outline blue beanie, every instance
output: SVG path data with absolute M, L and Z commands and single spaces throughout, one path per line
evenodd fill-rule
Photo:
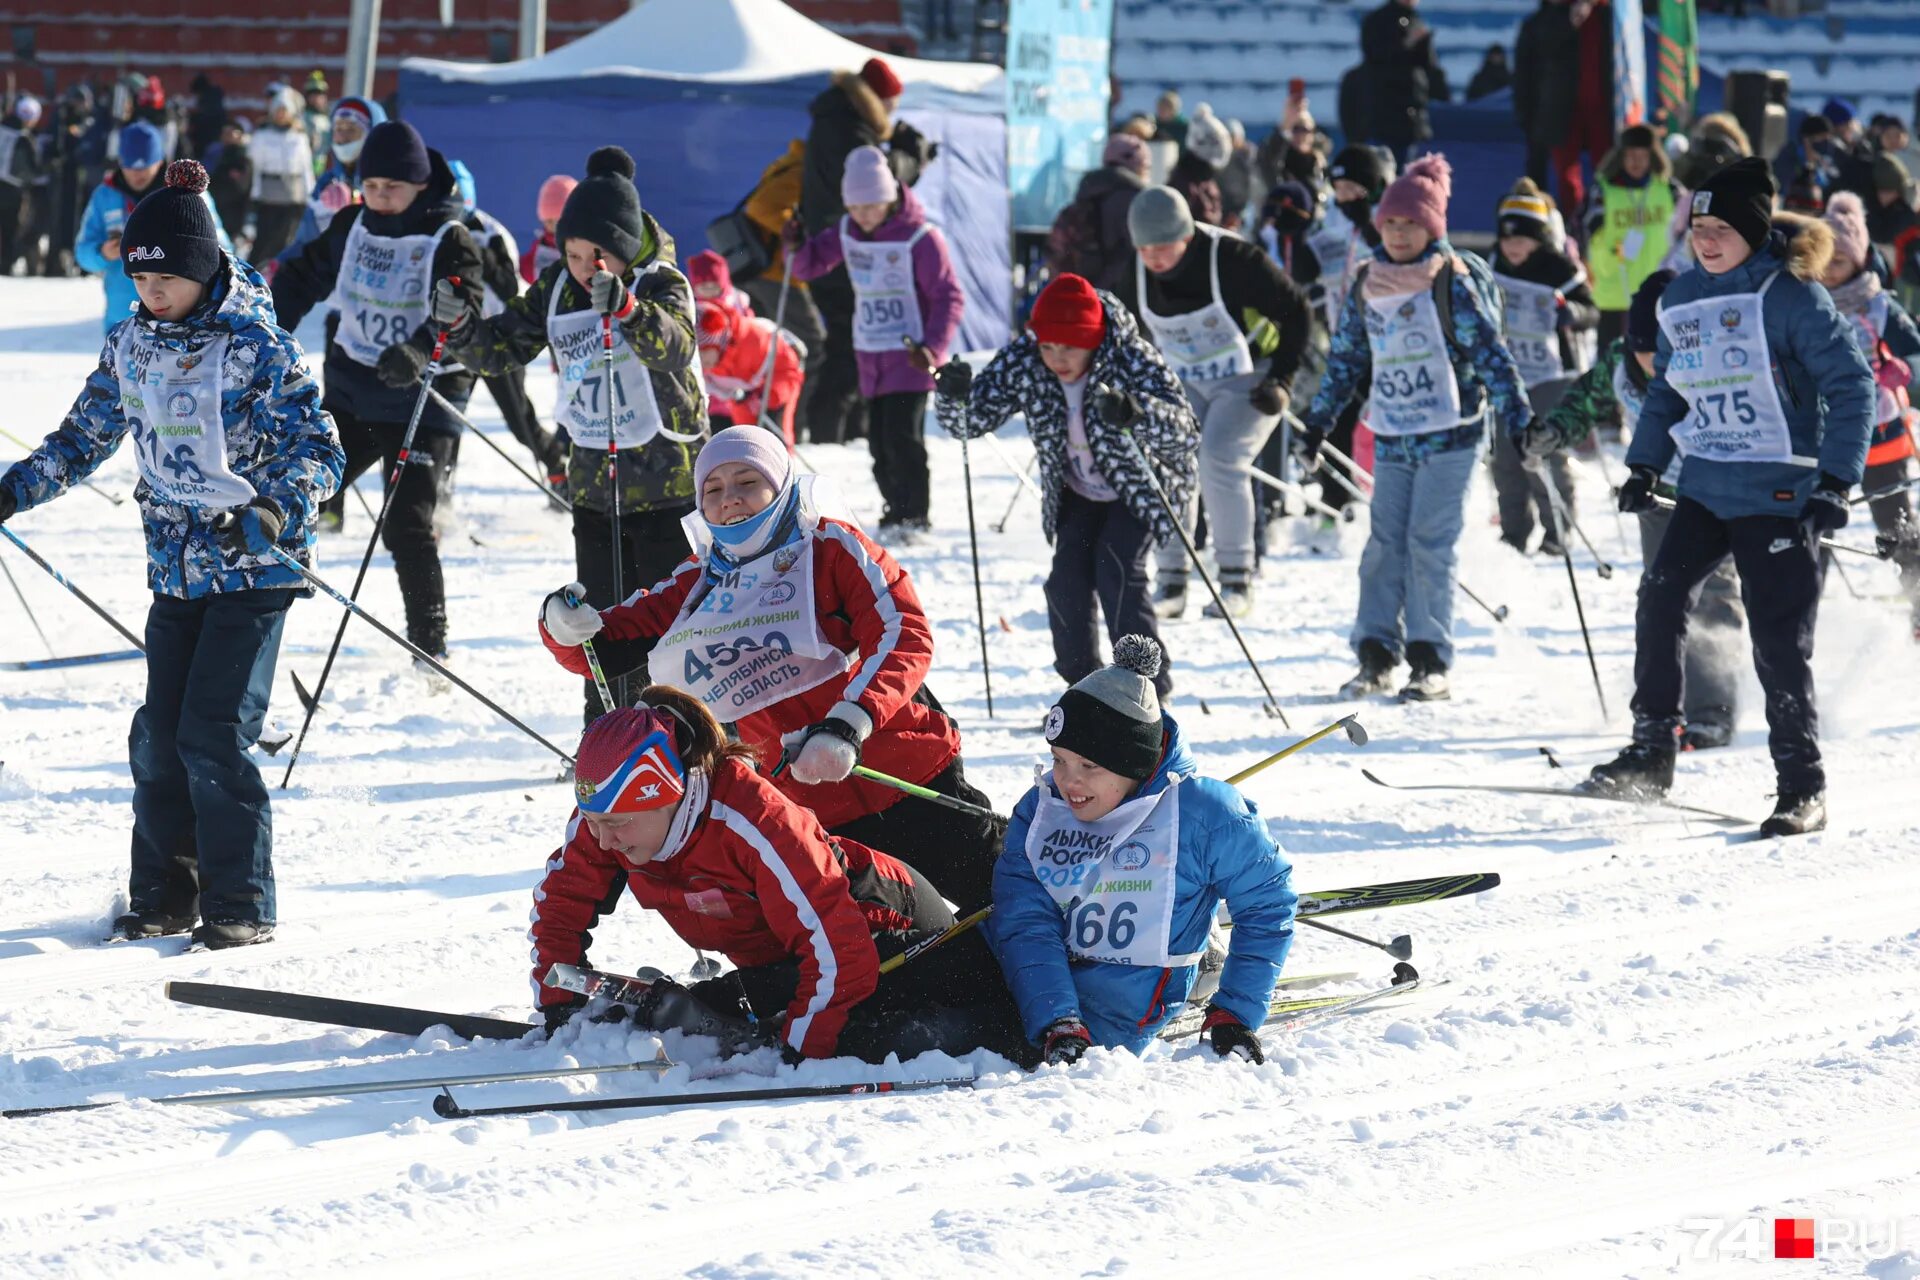
M 376 126 L 368 136 L 359 157 L 359 174 L 362 179 L 379 178 L 418 184 L 430 182 L 432 170 L 427 148 L 419 132 L 405 121 L 388 121 Z
M 118 151 L 118 162 L 122 168 L 144 168 L 162 163 L 166 159 L 164 137 L 158 128 L 146 121 L 137 121 L 124 127 L 119 134 Z
M 1857 109 L 1851 101 L 1836 96 L 1828 99 L 1823 105 L 1820 112 L 1835 128 L 1842 128 L 1857 117 Z

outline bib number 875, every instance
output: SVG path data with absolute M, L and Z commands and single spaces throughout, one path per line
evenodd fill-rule
M 1084 953 L 1100 948 L 1104 942 L 1110 950 L 1124 951 L 1136 937 L 1138 903 L 1124 900 L 1113 905 L 1110 913 L 1100 901 L 1081 902 L 1069 910 L 1069 929 L 1076 949 Z
M 1740 425 L 1751 425 L 1757 420 L 1758 412 L 1748 391 L 1742 390 L 1729 393 L 1701 394 L 1696 401 L 1695 414 L 1697 425 L 1702 428 L 1723 427 L 1729 425 L 1729 416 Z

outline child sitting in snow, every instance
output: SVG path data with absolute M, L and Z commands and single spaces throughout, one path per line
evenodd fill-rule
M 1234 920 L 1230 949 L 1204 1024 L 1215 1053 L 1264 1061 L 1258 1029 L 1290 945 L 1296 904 L 1289 863 L 1250 804 L 1228 783 L 1200 778 L 1177 723 L 1163 712 L 1153 687 L 1161 650 L 1146 636 L 1126 636 L 1116 646 L 1116 662 L 1072 686 L 1048 713 L 1045 730 L 1055 765 L 1017 804 L 994 876 L 991 939 L 1019 1007 L 1023 1026 L 1049 1063 L 1072 1063 L 1092 1045 L 1142 1050 L 1187 1001 L 1218 907 L 1224 898 Z

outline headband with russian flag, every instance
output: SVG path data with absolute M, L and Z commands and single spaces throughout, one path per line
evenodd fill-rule
M 608 777 L 598 783 L 586 778 L 576 779 L 577 806 L 584 812 L 599 814 L 644 812 L 668 807 L 681 799 L 686 789 L 686 771 L 666 730 L 656 729 L 646 735 Z

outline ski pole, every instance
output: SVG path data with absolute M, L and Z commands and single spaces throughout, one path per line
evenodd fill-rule
M 1891 558 L 1891 550 L 1884 554 L 1878 550 L 1871 550 L 1845 543 L 1823 534 L 1818 540 L 1819 545 L 1828 550 L 1848 553 L 1878 560 L 1886 560 Z M 1678 504 L 1676 500 L 1655 495 L 1652 502 L 1655 506 L 1668 511 L 1676 509 Z
M 1489 606 L 1479 595 L 1475 593 L 1462 581 L 1456 578 L 1456 586 L 1474 603 L 1484 610 L 1498 623 L 1503 623 L 1509 615 L 1508 605 L 1503 604 L 1497 607 Z
M 479 438 L 521 476 L 529 481 L 548 498 L 568 511 L 572 511 L 572 503 L 541 479 L 526 469 L 459 410 L 444 398 L 439 391 L 433 389 L 430 393 L 435 403 L 465 429 Z
M 686 1105 L 709 1105 L 740 1102 L 899 1093 L 973 1087 L 975 1082 L 972 1076 L 924 1080 L 793 1087 L 708 1093 L 686 1093 L 618 1098 L 591 1098 L 484 1108 L 464 1108 L 456 1102 L 450 1092 L 443 1092 L 434 1099 L 433 1108 L 437 1116 L 452 1119 L 559 1112 L 672 1107 Z
M 63 587 L 90 609 L 137 649 L 145 653 L 143 642 L 89 596 L 72 583 L 10 529 L 0 524 L 0 534 L 4 536 Z
M 1410 959 L 1412 952 L 1412 941 L 1409 935 L 1398 935 L 1386 943 L 1358 934 L 1353 933 L 1311 917 L 1297 917 L 1301 923 L 1339 937 L 1378 949 L 1401 961 Z
M 1026 469 L 1017 467 L 1005 446 L 994 433 L 989 432 L 981 437 L 995 450 L 1003 464 L 1014 475 L 1020 486 L 1030 490 L 1038 497 L 1043 497 L 1038 486 L 1028 474 L 1037 458 L 1037 451 L 1034 460 L 1030 461 Z
M 95 493 L 116 506 L 123 505 L 126 500 L 124 496 L 102 488 L 90 480 L 82 479 L 78 483 L 83 487 Z M 0 436 L 30 453 L 35 450 L 35 446 L 6 430 L 0 428 Z
M 963 466 L 963 483 L 965 490 L 974 591 L 976 599 L 976 621 L 985 690 L 987 714 L 991 720 L 994 716 L 990 670 L 978 549 L 977 527 L 971 479 L 969 439 L 964 430 L 960 436 Z M 911 338 L 902 338 L 909 347 L 917 346 Z
M 1258 467 L 1249 465 L 1248 470 L 1254 480 L 1289 497 L 1297 496 L 1308 510 L 1314 511 L 1328 518 L 1343 522 L 1350 522 L 1357 518 L 1357 507 L 1348 507 L 1336 510 L 1317 500 L 1306 495 L 1299 485 L 1279 479 Z
M 1844 569 L 1842 560 L 1837 557 L 1830 557 L 1829 562 L 1848 593 L 1853 599 L 1858 600 L 1862 599 L 1861 593 L 1855 589 L 1848 575 Z
M 608 438 L 607 449 L 610 537 L 612 558 L 613 606 L 624 601 L 624 542 L 621 525 L 621 502 L 617 439 L 617 416 L 615 374 L 615 352 L 612 314 L 602 314 L 604 378 L 608 402 L 607 419 Z M 627 679 L 623 675 L 616 680 L 619 705 L 626 705 Z M 596 272 L 606 270 L 603 255 L 595 253 Z
M 761 389 L 761 411 L 759 418 L 764 427 L 770 424 L 771 382 L 779 345 L 781 331 L 791 283 L 792 255 L 783 253 L 783 264 L 781 284 L 777 299 L 768 353 L 755 385 Z M 783 425 L 779 430 L 790 452 L 794 449 L 795 441 L 790 431 Z
M 412 446 L 435 380 L 441 369 L 440 363 L 450 331 L 444 328 L 439 330 L 394 463 L 387 477 L 382 502 L 347 599 L 350 608 L 362 587 L 404 469 L 410 462 Z M 318 680 L 305 702 L 305 715 L 280 785 L 282 791 L 288 787 L 344 637 L 349 615 L 343 613 Z M 448 281 L 457 288 L 461 282 L 458 277 L 447 277 Z M 306 570 L 295 562 L 289 562 L 303 574 Z
M 1593 440 L 1594 451 L 1605 484 L 1610 492 L 1617 492 L 1603 442 L 1596 435 Z M 1633 553 L 1633 548 L 1626 533 L 1622 514 L 1616 503 L 1610 504 L 1616 529 L 1624 555 L 1630 558 Z
M 581 647 L 590 669 L 598 694 L 601 699 L 604 712 L 609 713 L 616 709 L 616 704 L 599 658 L 590 638 L 582 641 Z M 585 603 L 570 591 L 563 594 L 565 602 L 576 607 Z
M 1190 562 L 1207 588 L 1221 617 L 1226 623 L 1247 662 L 1266 696 L 1265 710 L 1280 720 L 1284 728 L 1290 726 L 1258 664 L 1251 653 L 1232 615 L 1227 609 L 1180 516 L 1174 509 L 1144 451 L 1128 427 L 1121 430 L 1142 467 L 1143 472 L 1186 551 Z
M 937 934 L 921 940 L 879 964 L 879 974 L 885 975 L 898 969 L 922 954 L 940 946 L 981 923 L 994 909 L 989 905 L 979 909 L 950 925 Z
M 1589 660 L 1590 668 L 1604 721 L 1609 718 L 1603 686 L 1578 587 L 1570 550 L 1567 545 L 1564 533 L 1565 510 L 1557 488 L 1549 482 L 1546 487 L 1549 498 L 1549 511 L 1553 518 L 1556 540 L 1560 545 L 1579 624 Z
M 1332 460 L 1337 466 L 1322 469 L 1331 476 L 1357 500 L 1370 503 L 1370 492 L 1364 487 L 1371 483 L 1371 476 L 1354 459 L 1329 443 L 1322 442 L 1320 456 Z
M 1355 746 L 1364 747 L 1369 743 L 1369 736 L 1355 715 L 1348 715 L 1241 770 L 1225 780 L 1231 785 L 1237 785 L 1268 767 L 1343 729 L 1350 742 Z
M 852 770 L 853 775 L 900 791 L 906 794 L 961 812 L 980 817 L 999 820 L 1000 816 L 992 810 L 871 769 L 857 764 Z
M 1920 485 L 1920 476 L 1906 481 L 1874 491 L 1865 491 L 1849 499 L 1849 505 L 1859 505 L 1907 493 Z
M 1547 474 L 1544 464 L 1536 460 L 1526 459 L 1533 464 L 1523 467 L 1533 478 L 1538 479 L 1550 495 L 1550 502 L 1556 513 L 1558 523 L 1564 527 L 1559 530 L 1563 538 L 1565 529 L 1570 528 L 1596 562 L 1596 572 L 1603 580 L 1612 578 L 1614 567 L 1601 556 L 1565 503 L 1551 475 Z
M 41 640 L 50 658 L 57 657 L 56 652 L 14 576 L 10 568 L 4 561 L 0 561 L 0 571 L 4 573 L 10 587 L 18 600 L 22 610 Z
M 1020 499 L 1028 487 L 1038 488 L 1031 484 L 1031 473 L 1038 460 L 1037 454 L 1029 462 L 1025 471 L 1019 474 L 1019 478 L 1025 483 L 1017 484 L 1001 520 L 993 526 L 995 532 L 1003 534 Z
M 273 556 L 308 582 L 345 607 L 349 615 L 357 616 L 472 696 L 478 701 L 569 764 L 574 764 L 574 758 L 482 693 L 435 657 L 429 654 L 370 613 L 348 596 L 340 592 L 279 547 L 269 548 Z
M 256 1090 L 248 1090 L 101 1101 L 0 1111 L 0 1116 L 14 1118 L 99 1109 L 140 1101 L 163 1105 L 202 1107 L 244 1106 L 262 1102 L 319 1098 L 345 1097 L 423 1089 L 444 1089 L 449 1086 L 497 1083 L 643 1071 L 662 1073 L 678 1066 L 661 1051 L 651 1060 L 595 1066 L 557 1067 L 549 1069 L 345 1083 Z

